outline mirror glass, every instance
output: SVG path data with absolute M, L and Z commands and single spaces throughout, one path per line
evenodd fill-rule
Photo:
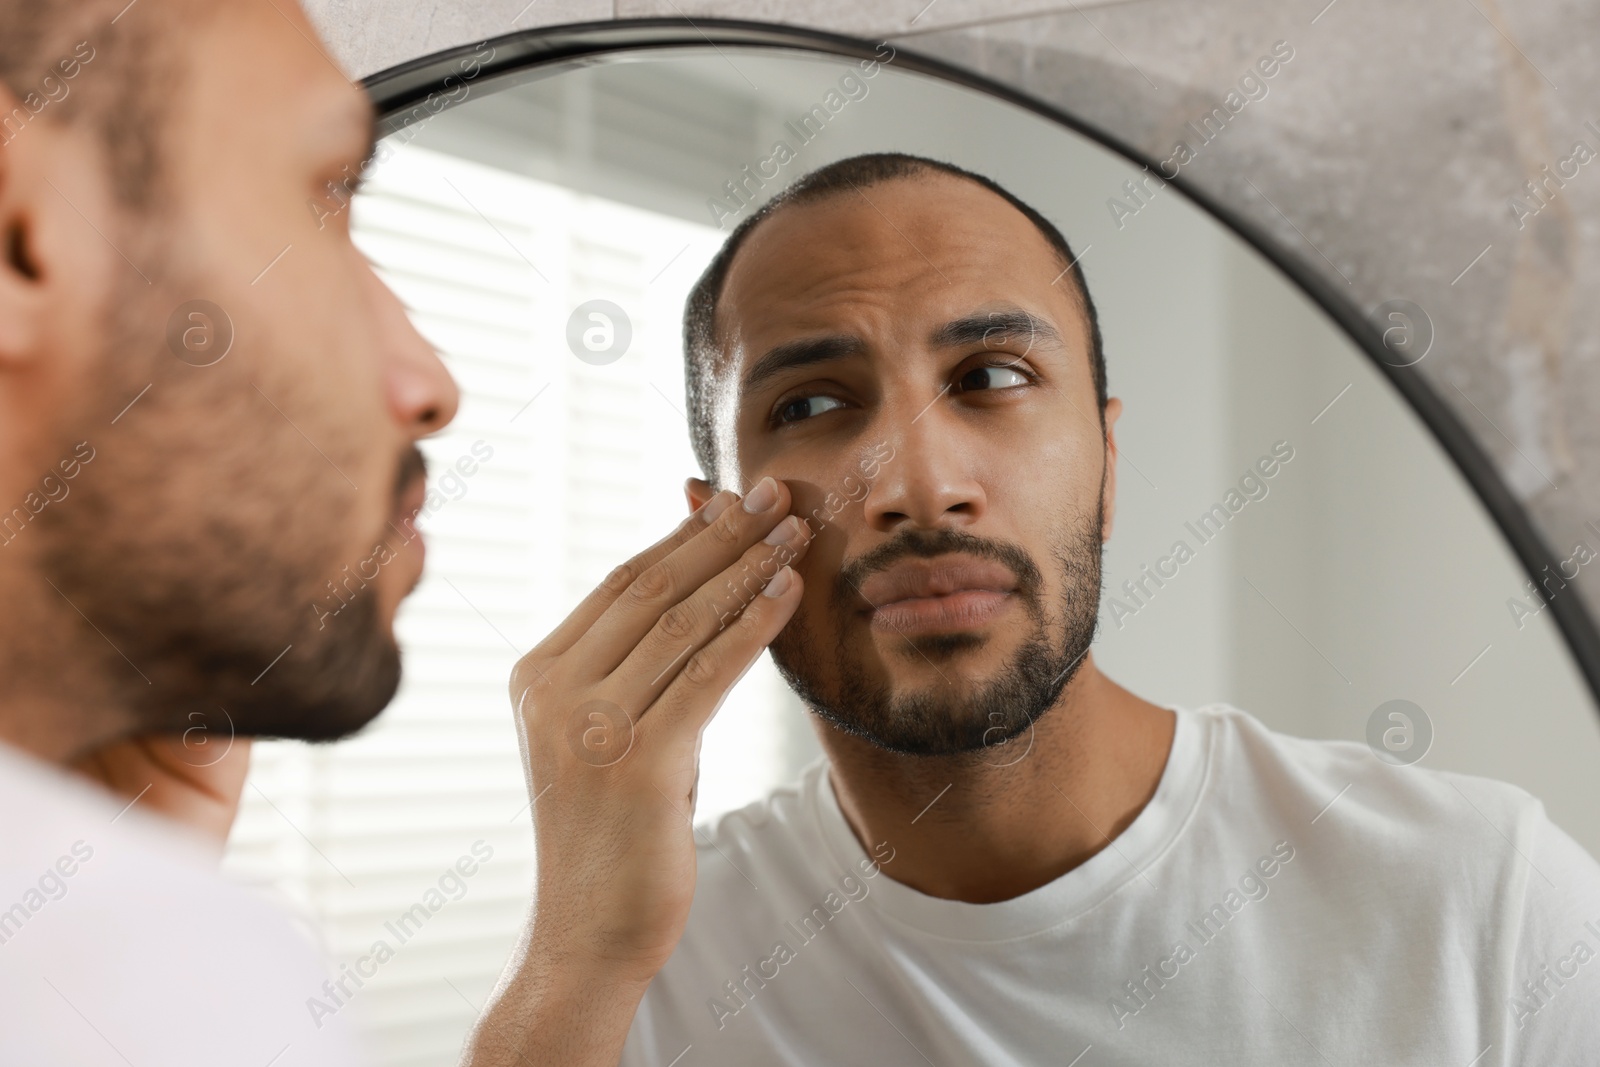
M 870 79 L 850 60 L 801 52 L 712 47 L 643 52 L 458 86 L 450 106 L 392 132 L 350 214 L 359 241 L 458 378 L 464 398 L 456 424 L 427 446 L 433 483 L 421 524 L 430 536 L 428 575 L 401 615 L 406 675 L 398 701 L 365 735 L 336 747 L 261 744 L 228 865 L 292 901 L 334 960 L 357 960 L 381 939 L 395 949 L 349 1000 L 380 1064 L 449 1064 L 499 971 L 525 909 L 533 858 L 526 797 L 506 695 L 508 671 L 609 569 L 663 534 L 686 513 L 683 479 L 698 474 L 686 431 L 681 328 L 684 297 L 732 227 L 759 203 L 810 170 L 857 153 L 893 150 L 934 157 L 992 177 L 1054 222 L 1074 245 L 1100 313 L 1111 394 L 1122 399 L 1116 526 L 1105 552 L 1097 661 L 1114 679 L 1152 701 L 1195 707 L 1227 701 L 1287 734 L 1364 742 L 1381 705 L 1408 700 L 1423 716 L 1398 761 L 1504 779 L 1531 791 L 1591 853 L 1600 850 L 1600 719 L 1562 639 L 1496 527 L 1439 445 L 1361 350 L 1265 258 L 1202 210 L 1097 142 L 1004 101 L 897 68 L 890 52 Z M 791 780 L 820 753 L 805 710 L 765 659 L 730 696 L 704 737 L 697 817 L 711 820 Z M 473 877 L 444 878 L 462 856 L 474 858 Z M 348 208 L 332 196 L 317 209 L 335 216 Z

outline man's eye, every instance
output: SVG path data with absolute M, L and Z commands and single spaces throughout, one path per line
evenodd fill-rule
M 1000 366 L 980 366 L 969 371 L 959 379 L 958 386 L 963 391 L 969 391 L 1003 389 L 1029 384 L 1030 380 L 1027 375 L 1010 367 Z
M 832 397 L 819 395 L 807 397 L 797 398 L 782 405 L 776 413 L 776 422 L 781 423 L 795 422 L 810 418 L 832 409 L 842 407 L 844 403 Z

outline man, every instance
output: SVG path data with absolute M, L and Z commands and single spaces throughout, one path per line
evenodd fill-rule
M 216 876 L 216 853 L 236 810 L 252 735 L 331 740 L 358 730 L 388 703 L 400 678 L 393 615 L 421 573 L 422 544 L 410 523 L 421 503 L 423 464 L 415 442 L 451 421 L 458 399 L 449 375 L 350 241 L 347 212 L 330 218 L 325 195 L 373 153 L 371 105 L 327 58 L 300 9 L 284 0 L 77 0 L 73 3 L 0 2 L 0 652 L 0 1064 L 348 1064 L 356 1061 L 346 1015 L 315 1017 L 304 1006 L 330 976 L 285 920 Z M 616 1056 L 630 1016 L 565 1010 L 598 990 L 641 990 L 676 938 L 656 915 L 688 904 L 694 851 L 684 811 L 692 801 L 695 737 L 726 692 L 792 614 L 804 585 L 786 565 L 806 547 L 786 486 L 764 479 L 742 498 L 725 492 L 657 546 L 618 570 L 532 658 L 515 690 L 537 801 L 542 888 L 534 931 L 506 974 L 515 1020 L 488 1013 L 468 1055 L 475 1064 L 573 1062 L 567 1050 Z M 631 757 L 610 771 L 595 767 L 590 716 L 616 709 Z M 731 576 L 754 574 L 752 599 L 721 615 L 710 610 Z M 627 968 L 593 964 L 606 946 L 626 950 Z M 379 566 L 359 589 L 343 581 L 364 560 Z M 659 811 L 654 821 L 637 813 L 641 796 Z M 602 840 L 624 858 L 593 854 Z
M 1109 398 L 1093 306 L 1067 244 L 1050 224 L 989 181 L 934 161 L 884 154 L 844 160 L 806 177 L 735 231 L 690 298 L 685 329 L 695 447 L 708 480 L 691 482 L 692 506 L 723 486 L 771 476 L 787 481 L 812 532 L 801 607 L 771 648 L 777 665 L 811 709 L 825 755 L 798 783 L 707 828 L 698 854 L 700 879 L 681 944 L 645 994 L 622 1056 L 624 1064 L 856 1064 L 1579 1063 L 1599 1058 L 1600 869 L 1524 792 L 1497 782 L 1380 764 L 1364 746 L 1285 738 L 1233 708 L 1169 709 L 1139 698 L 1098 671 L 1090 649 L 1099 598 L 1101 545 L 1113 531 L 1118 400 Z

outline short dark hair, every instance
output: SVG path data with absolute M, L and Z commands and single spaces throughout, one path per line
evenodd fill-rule
M 903 153 L 870 153 L 843 159 L 806 174 L 754 212 L 734 229 L 686 298 L 684 330 L 686 392 L 692 447 L 706 479 L 716 482 L 715 391 L 710 386 L 720 363 L 721 349 L 716 327 L 716 315 L 727 273 L 738 251 L 760 223 L 785 206 L 807 203 L 892 180 L 939 173 L 975 183 L 1001 197 L 1028 219 L 1052 247 L 1062 268 L 1070 276 L 1088 326 L 1092 372 L 1102 423 L 1108 394 L 1101 336 L 1096 309 L 1072 250 L 1060 230 L 1037 211 L 991 179 L 956 166 L 928 158 Z
M 164 11 L 146 1 L 142 10 L 124 0 L 0 0 L 0 80 L 21 103 L 8 112 L 0 112 L 0 145 L 27 135 L 26 127 L 41 122 L 89 127 L 105 148 L 113 193 L 120 205 L 135 210 L 151 209 L 159 193 L 168 104 L 180 98 L 184 87 L 183 38 L 204 17 L 206 5 L 180 0 L 163 0 Z

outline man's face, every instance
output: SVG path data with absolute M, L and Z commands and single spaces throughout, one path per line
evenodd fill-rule
M 1016 737 L 1049 708 L 1088 652 L 1098 607 L 1101 543 L 1108 534 L 1115 484 L 1107 446 L 1120 405 L 1111 401 L 1102 434 L 1083 313 L 1052 247 L 1026 218 L 988 189 L 948 176 L 926 174 L 779 210 L 756 230 L 731 264 L 718 319 L 730 359 L 718 379 L 730 385 L 718 441 L 734 479 L 747 486 L 767 474 L 790 482 L 797 508 L 820 532 L 801 567 L 807 590 L 794 620 L 772 647 L 774 659 L 801 696 L 832 724 L 895 751 L 932 756 L 974 751 Z
M 330 212 L 329 182 L 345 193 L 371 147 L 372 115 L 364 96 L 337 72 L 296 5 L 251 0 L 228 5 L 200 28 L 175 25 L 190 67 L 159 134 L 165 155 L 163 204 L 156 219 L 133 217 L 112 203 L 106 174 L 57 175 L 62 194 L 106 233 L 103 241 L 85 224 L 58 255 L 87 261 L 84 289 L 63 292 L 51 343 L 76 354 L 55 386 L 63 407 L 33 426 L 43 471 L 83 440 L 94 451 L 65 500 L 47 507 L 12 546 L 26 546 L 59 592 L 94 628 L 80 650 L 132 709 L 128 730 L 184 728 L 199 711 L 214 725 L 227 716 L 239 733 L 328 738 L 356 730 L 386 705 L 399 681 L 399 661 L 391 624 L 399 603 L 421 576 L 422 550 L 409 521 L 421 503 L 422 468 L 413 442 L 452 419 L 458 398 L 448 374 L 349 239 L 349 211 Z M 204 331 L 229 328 L 216 315 L 173 314 L 196 299 L 220 307 L 234 338 L 224 357 Z M 170 16 L 155 4 L 128 18 Z

